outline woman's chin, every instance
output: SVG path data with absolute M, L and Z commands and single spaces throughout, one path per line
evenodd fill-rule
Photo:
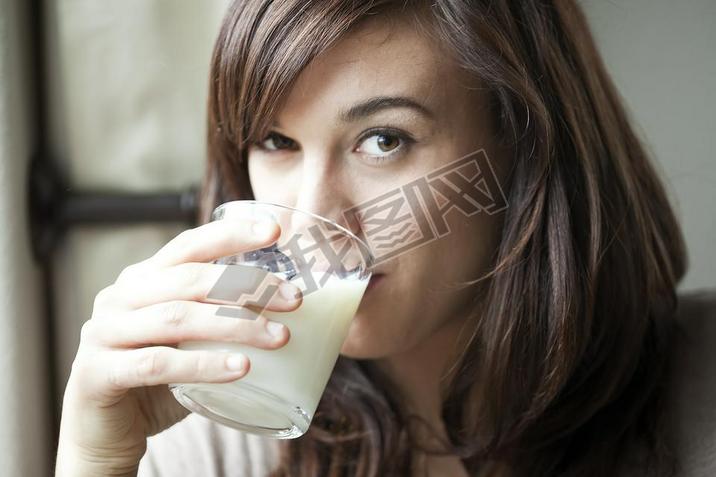
M 359 312 L 355 317 L 351 323 L 348 334 L 340 350 L 340 354 L 346 357 L 354 359 L 374 359 L 382 357 L 388 354 L 386 347 L 375 333 L 370 331 L 370 327 Z

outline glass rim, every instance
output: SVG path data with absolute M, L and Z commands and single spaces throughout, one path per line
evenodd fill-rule
M 337 229 L 355 241 L 366 251 L 368 259 L 364 259 L 366 263 L 366 271 L 371 272 L 375 262 L 375 257 L 370 248 L 365 241 L 349 230 L 332 220 L 314 213 L 293 207 L 266 201 L 260 201 L 253 199 L 237 199 L 221 203 L 215 207 L 210 215 L 214 221 L 214 214 L 220 209 L 230 204 L 235 203 L 249 204 L 266 205 L 296 212 L 306 215 L 319 220 L 324 223 L 328 223 L 333 227 Z

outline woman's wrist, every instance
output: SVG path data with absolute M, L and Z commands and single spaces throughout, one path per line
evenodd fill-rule
M 55 477 L 87 477 L 91 476 L 136 477 L 141 456 L 135 459 L 122 459 L 115 457 L 103 457 L 89 453 L 72 444 L 60 441 L 58 448 L 57 457 L 55 468 Z

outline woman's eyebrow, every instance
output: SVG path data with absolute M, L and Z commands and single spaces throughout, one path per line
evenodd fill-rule
M 434 119 L 434 113 L 416 100 L 403 96 L 381 96 L 371 98 L 355 105 L 346 110 L 340 111 L 339 116 L 340 120 L 344 122 L 352 122 L 371 115 L 383 110 L 393 108 L 410 108 L 422 114 L 430 119 Z

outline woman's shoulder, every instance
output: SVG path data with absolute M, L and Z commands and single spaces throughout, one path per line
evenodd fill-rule
M 676 449 L 682 468 L 681 477 L 716 475 L 716 289 L 684 292 L 679 294 L 679 305 L 677 311 L 678 332 L 675 338 L 673 351 L 672 384 L 669 390 L 669 395 L 675 432 Z
M 246 433 L 217 423 L 195 413 L 190 413 L 187 417 L 162 432 L 147 439 L 147 450 L 139 465 L 138 477 L 161 477 L 179 475 L 185 476 L 244 477 L 266 477 L 278 458 L 278 441 Z

